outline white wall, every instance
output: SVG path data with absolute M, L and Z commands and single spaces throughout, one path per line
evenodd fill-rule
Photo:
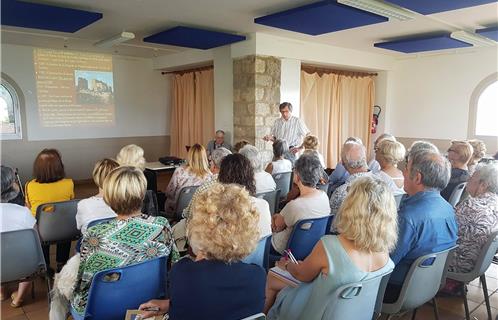
M 152 68 L 152 59 L 147 59 L 119 56 L 113 56 L 113 62 L 115 95 L 115 125 L 107 127 L 101 126 L 88 127 L 54 128 L 45 128 L 40 125 L 39 119 L 33 61 L 33 47 L 2 44 L 2 71 L 15 81 L 20 88 L 25 100 L 25 109 L 27 122 L 22 125 L 27 128 L 28 140 L 84 139 L 89 138 L 145 136 L 160 136 L 169 134 L 170 94 L 168 77 L 163 76 Z
M 423 56 L 397 61 L 392 72 L 390 72 L 388 109 L 392 111 L 389 118 L 390 122 L 391 133 L 399 137 L 408 137 L 442 139 L 467 139 L 468 117 L 471 94 L 481 80 L 498 70 L 497 48 L 482 48 L 471 51 L 462 51 L 458 53 L 447 53 L 429 56 Z
M 224 46 L 213 50 L 214 64 L 214 88 L 215 130 L 224 130 L 227 141 L 232 142 L 233 134 L 233 64 L 231 56 L 231 46 Z
M 290 102 L 293 106 L 293 114 L 299 117 L 300 113 L 300 83 L 301 61 L 296 59 L 283 58 L 281 61 L 281 73 L 280 94 L 280 98 L 281 102 Z

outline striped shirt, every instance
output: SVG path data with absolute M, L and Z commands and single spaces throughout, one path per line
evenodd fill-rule
M 310 132 L 310 131 L 305 124 L 304 121 L 297 117 L 292 116 L 287 120 L 285 120 L 281 117 L 276 120 L 275 121 L 272 128 L 271 133 L 276 139 L 286 140 L 289 146 L 297 147 L 301 145 L 303 137 Z

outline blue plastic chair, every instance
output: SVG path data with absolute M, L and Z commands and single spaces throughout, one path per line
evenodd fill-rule
M 326 234 L 334 234 L 331 232 L 331 228 L 335 217 L 335 215 L 333 214 L 329 216 L 329 219 L 327 223 L 326 230 Z
M 86 310 L 84 315 L 78 314 L 75 310 L 71 308 L 71 314 L 75 320 L 84 319 L 92 319 L 121 320 L 125 318 L 126 311 L 130 309 L 137 309 L 140 304 L 152 299 L 158 299 L 166 297 L 167 267 L 167 256 L 161 257 L 125 267 L 112 269 L 98 272 L 93 278 L 88 297 Z
M 269 256 L 270 236 L 268 236 L 261 239 L 260 240 L 255 250 L 248 256 L 243 259 L 242 258 L 242 262 L 249 264 L 255 264 L 260 266 L 266 270 L 268 270 L 268 264 L 269 264 L 268 260 Z

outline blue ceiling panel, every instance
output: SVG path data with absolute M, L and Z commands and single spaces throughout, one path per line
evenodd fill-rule
M 388 2 L 425 15 L 430 14 L 454 10 L 470 7 L 491 3 L 496 2 L 496 0 L 388 0 Z
M 265 16 L 254 19 L 255 23 L 310 35 L 319 35 L 332 32 L 388 21 L 388 18 L 364 11 L 348 6 L 340 4 L 332 0 L 326 0 Z
M 476 34 L 477 33 L 483 36 L 498 42 L 498 27 L 489 27 L 491 28 L 479 29 L 481 30 L 476 30 Z
M 102 18 L 102 13 L 93 12 L 50 5 L 13 0 L 1 0 L 1 24 L 11 26 L 55 31 L 73 33 L 89 25 Z
M 209 49 L 245 40 L 245 36 L 236 35 L 222 32 L 218 32 L 195 28 L 179 26 L 154 34 L 143 39 L 144 42 L 171 45 L 191 48 L 204 49 Z
M 469 47 L 473 45 L 451 38 L 449 34 L 442 34 L 442 35 L 411 38 L 402 39 L 398 40 L 379 43 L 375 43 L 374 46 L 380 48 L 406 53 L 410 53 L 430 51 L 448 49 L 465 47 Z

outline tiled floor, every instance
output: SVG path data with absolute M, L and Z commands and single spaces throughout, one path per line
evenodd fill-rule
M 48 308 L 46 294 L 46 285 L 42 280 L 36 282 L 35 289 L 36 298 L 33 300 L 30 295 L 26 300 L 22 308 L 15 309 L 9 306 L 11 299 L 1 302 L 1 320 L 39 320 L 48 319 Z M 486 307 L 484 303 L 484 298 L 482 292 L 482 288 L 478 281 L 474 281 L 469 287 L 468 297 L 472 320 L 482 320 L 487 319 Z M 465 315 L 464 312 L 463 301 L 459 298 L 437 298 L 438 307 L 441 320 L 463 320 Z M 487 282 L 489 291 L 493 317 L 493 320 L 498 316 L 498 265 L 492 265 L 487 272 Z M 430 319 L 434 319 L 433 308 L 427 304 L 418 309 L 416 319 L 423 320 Z M 392 318 L 397 319 L 407 320 L 411 319 L 411 312 L 404 315 Z

